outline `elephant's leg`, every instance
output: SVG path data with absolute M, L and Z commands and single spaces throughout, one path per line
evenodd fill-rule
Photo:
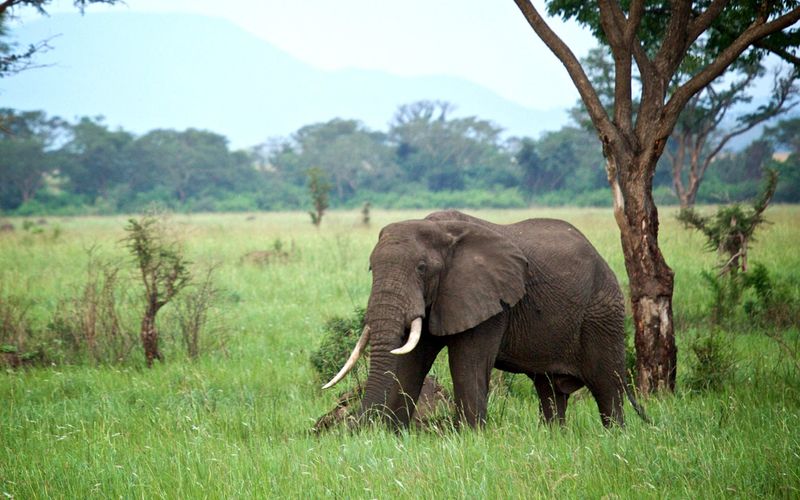
M 506 315 L 501 313 L 470 330 L 453 336 L 452 340 L 448 339 L 448 355 L 454 390 L 454 397 L 459 419 L 472 427 L 485 425 L 490 376 L 507 323 Z
M 420 341 L 417 347 L 409 353 L 401 355 L 395 375 L 400 386 L 397 397 L 389 409 L 400 426 L 407 427 L 414 413 L 419 396 L 425 377 L 432 367 L 436 357 L 443 347 L 443 343 L 438 338 L 425 335 Z
M 584 370 L 583 377 L 597 403 L 603 425 L 608 428 L 613 424 L 624 426 L 623 404 L 625 369 L 625 352 L 624 311 L 621 303 L 616 301 L 599 300 L 588 309 L 581 328 L 581 337 L 586 349 L 583 354 L 584 358 Z
M 529 376 L 533 381 L 540 400 L 540 410 L 544 421 L 550 425 L 556 418 L 559 425 L 564 425 L 565 421 L 565 413 L 568 401 L 569 394 L 560 391 L 552 377 L 547 374 L 530 374 Z
M 613 424 L 623 427 L 624 425 L 623 400 L 624 392 L 623 382 L 619 374 L 610 369 L 604 376 L 595 378 L 587 384 L 597 403 L 602 422 L 605 427 L 609 427 Z

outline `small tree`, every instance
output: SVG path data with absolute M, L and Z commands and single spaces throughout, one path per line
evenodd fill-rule
M 777 183 L 777 171 L 770 169 L 766 170 L 767 178 L 763 192 L 748 209 L 736 204 L 720 207 L 714 215 L 705 217 L 700 215 L 692 208 L 683 208 L 677 217 L 687 227 L 692 227 L 703 233 L 707 240 L 707 247 L 713 251 L 717 251 L 722 261 L 718 275 L 704 270 L 703 277 L 711 289 L 714 295 L 712 310 L 713 324 L 720 325 L 731 317 L 734 310 L 739 304 L 742 296 L 744 281 L 741 273 L 747 272 L 747 259 L 748 245 L 753 239 L 753 235 L 757 227 L 766 222 L 763 213 L 774 194 Z
M 371 203 L 367 200 L 363 205 L 361 212 L 362 216 L 362 223 L 365 227 L 370 225 L 371 217 L 370 213 L 371 207 Z
M 715 250 L 726 259 L 722 265 L 719 275 L 734 274 L 740 270 L 744 273 L 747 269 L 747 258 L 748 244 L 751 240 L 756 228 L 766 221 L 762 214 L 770 202 L 775 191 L 777 183 L 777 171 L 770 169 L 766 169 L 767 179 L 762 193 L 753 203 L 751 208 L 745 209 L 739 204 L 721 207 L 713 216 L 705 217 L 701 216 L 692 208 L 682 209 L 677 218 L 687 227 L 693 227 L 703 233 L 707 239 L 707 244 L 710 249 Z
M 128 233 L 125 242 L 136 260 L 145 290 L 145 308 L 141 325 L 140 335 L 148 367 L 152 367 L 154 358 L 163 361 L 163 356 L 159 349 L 159 337 L 156 325 L 156 316 L 159 310 L 171 300 L 190 282 L 191 276 L 186 258 L 177 242 L 166 237 L 163 218 L 150 214 L 138 219 L 130 219 L 125 229 Z
M 328 195 L 332 187 L 325 173 L 318 166 L 307 170 L 309 192 L 311 196 L 314 207 L 314 211 L 309 212 L 312 222 L 315 226 L 319 227 L 325 211 L 329 207 Z

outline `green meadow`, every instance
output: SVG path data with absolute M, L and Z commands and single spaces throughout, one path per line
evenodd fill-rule
M 479 432 L 441 428 L 394 433 L 378 427 L 354 433 L 338 430 L 319 435 L 309 432 L 317 418 L 332 408 L 342 387 L 325 392 L 309 361 L 330 316 L 350 316 L 356 307 L 365 305 L 370 291 L 368 256 L 382 226 L 392 221 L 423 217 L 428 211 L 373 211 L 371 226 L 362 226 L 358 210 L 327 213 L 319 230 L 312 226 L 306 213 L 172 215 L 170 223 L 196 269 L 212 267 L 219 292 L 211 311 L 211 336 L 197 360 L 188 358 L 174 330 L 169 306 L 162 312 L 165 361 L 147 370 L 138 345 L 123 363 L 52 362 L 0 372 L 0 498 L 221 498 L 281 497 L 296 498 L 675 498 L 762 497 L 797 498 L 800 494 L 800 376 L 797 326 L 778 329 L 748 323 L 746 315 L 731 329 L 719 333 L 731 347 L 736 364 L 719 391 L 690 390 L 686 382 L 696 364 L 690 345 L 711 328 L 708 318 L 712 293 L 703 282 L 700 271 L 713 268 L 718 257 L 705 249 L 702 235 L 684 228 L 675 220 L 675 209 L 661 210 L 660 245 L 675 274 L 674 310 L 679 356 L 677 393 L 642 401 L 654 423 L 645 424 L 626 403 L 626 429 L 603 429 L 593 398 L 584 389 L 571 398 L 565 428 L 551 428 L 538 423 L 538 401 L 528 379 L 512 377 L 508 389 L 491 394 L 487 427 Z M 23 219 L 11 219 L 17 230 L 0 233 L 0 300 L 24 309 L 31 335 L 45 330 L 64 298 L 79 296 L 86 281 L 89 254 L 120 266 L 120 278 L 134 297 L 140 286 L 133 261 L 122 242 L 126 217 L 49 218 L 46 225 L 22 229 Z M 767 220 L 750 249 L 749 261 L 762 263 L 795 301 L 800 294 L 800 206 L 775 206 L 766 211 Z M 610 209 L 527 209 L 467 211 L 500 224 L 530 217 L 553 217 L 569 220 L 588 236 L 627 288 L 619 237 Z M 281 249 L 289 256 L 259 264 L 246 259 L 248 252 Z M 440 358 L 433 371 L 448 385 L 446 365 Z

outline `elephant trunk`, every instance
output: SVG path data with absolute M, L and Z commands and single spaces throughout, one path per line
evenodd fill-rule
M 419 339 L 424 308 L 420 295 L 419 305 L 394 289 L 388 292 L 374 285 L 366 315 L 367 326 L 370 330 L 370 363 L 366 387 L 361 407 L 361 414 L 368 418 L 377 413 L 382 418 L 387 418 L 396 423 L 406 419 L 396 414 L 404 405 L 401 386 L 397 371 L 401 357 L 411 350 Z M 403 345 L 404 334 L 408 325 L 412 326 L 408 341 Z
M 398 356 L 391 353 L 391 350 L 398 348 L 404 327 L 403 322 L 399 320 L 391 320 L 373 323 L 370 346 L 369 371 L 364 395 L 361 406 L 361 413 L 370 416 L 372 412 L 376 412 L 391 419 L 397 406 L 400 393 L 400 388 L 396 373 L 398 362 Z

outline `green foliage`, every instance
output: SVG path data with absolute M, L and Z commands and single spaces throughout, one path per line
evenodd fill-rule
M 157 316 L 162 307 L 166 305 L 184 288 L 190 283 L 192 276 L 183 250 L 176 240 L 167 235 L 164 215 L 147 214 L 138 219 L 129 219 L 128 224 L 125 228 L 128 234 L 124 240 L 127 247 L 135 259 L 144 287 L 144 305 L 140 334 L 148 367 L 152 367 L 153 359 L 164 360 L 159 347 L 159 333 L 156 322 Z
M 760 18 L 773 18 L 798 6 L 796 1 L 766 3 L 748 2 L 729 6 L 723 9 L 706 32 L 700 47 L 690 52 L 690 56 L 683 60 L 682 72 L 686 75 L 696 73 L 703 61 L 714 61 L 751 23 Z M 639 28 L 636 34 L 649 56 L 653 58 L 667 35 L 670 10 L 674 8 L 673 4 L 665 0 L 658 0 L 644 5 Z M 600 10 L 596 1 L 568 0 L 552 0 L 547 2 L 547 12 L 552 16 L 557 16 L 567 20 L 574 20 L 591 30 L 594 37 L 607 46 L 607 41 L 600 17 Z M 796 27 L 768 35 L 758 46 L 749 46 L 740 58 L 741 64 L 750 64 L 761 61 L 771 53 L 762 47 L 769 47 L 779 54 L 791 54 L 800 44 L 800 28 Z M 692 10 L 691 17 L 695 19 L 708 8 L 707 2 L 692 2 L 688 7 Z M 622 2 L 623 15 L 626 15 L 631 2 Z M 785 58 L 791 60 L 791 56 Z
M 345 363 L 360 337 L 365 324 L 364 319 L 365 309 L 360 307 L 355 309 L 352 315 L 348 317 L 334 316 L 325 322 L 319 345 L 310 355 L 309 360 L 317 375 L 319 381 L 326 382 L 334 376 Z M 365 361 L 361 360 L 351 372 L 359 380 L 366 380 L 367 369 Z
M 216 267 L 210 267 L 206 271 L 202 280 L 188 287 L 177 300 L 176 307 L 176 315 L 183 345 L 189 358 L 197 359 L 201 353 L 211 350 L 218 350 L 225 351 L 229 333 L 222 323 L 214 320 L 220 319 L 220 310 L 214 308 L 221 295 L 221 291 L 216 284 L 214 277 Z
M 762 325 L 780 328 L 785 328 L 800 324 L 800 298 L 793 296 L 789 284 L 784 281 L 779 281 L 774 278 L 764 264 L 756 263 L 748 272 L 741 275 L 742 287 L 745 291 L 753 292 L 743 301 L 743 309 L 748 317 Z
M 711 316 L 711 320 L 714 325 L 729 327 L 734 319 L 734 314 L 739 306 L 742 293 L 741 279 L 737 273 L 725 278 L 720 277 L 717 273 L 703 270 L 701 276 L 705 284 L 712 293 L 712 299 L 710 304 Z
M 313 224 L 318 227 L 320 226 L 325 210 L 329 207 L 328 194 L 332 187 L 325 174 L 321 169 L 315 167 L 308 170 L 308 188 L 312 203 L 314 207 L 314 211 L 309 212 Z
M 170 362 L 148 371 L 133 362 L 104 366 L 36 366 L 22 370 L 3 370 L 0 379 L 0 491 L 16 498 L 35 498 L 50 490 L 68 498 L 165 496 L 164 491 L 191 498 L 288 497 L 469 498 L 599 498 L 616 495 L 623 498 L 793 497 L 800 486 L 800 414 L 800 372 L 778 343 L 759 332 L 756 322 L 737 335 L 724 335 L 736 354 L 735 371 L 721 391 L 690 391 L 686 382 L 695 356 L 689 346 L 697 332 L 706 332 L 705 311 L 693 311 L 707 296 L 698 272 L 713 265 L 714 257 L 697 251 L 695 234 L 682 230 L 671 208 L 662 208 L 661 245 L 676 273 L 674 302 L 680 363 L 677 393 L 647 400 L 647 409 L 655 424 L 643 424 L 626 402 L 627 427 L 621 432 L 605 432 L 600 425 L 595 401 L 585 389 L 571 395 L 565 428 L 554 430 L 538 423 L 539 402 L 530 382 L 525 376 L 513 377 L 513 389 L 502 397 L 490 397 L 489 421 L 483 431 L 422 430 L 394 433 L 381 428 L 317 435 L 306 433 L 316 418 L 333 407 L 339 391 L 319 391 L 322 379 L 307 359 L 321 340 L 322 326 L 330 316 L 352 317 L 354 304 L 365 304 L 371 287 L 366 263 L 380 227 L 394 221 L 422 217 L 427 212 L 372 210 L 372 228 L 352 227 L 359 217 L 358 205 L 348 212 L 330 212 L 319 231 L 308 225 L 306 213 L 259 214 L 254 222 L 241 214 L 174 215 L 175 224 L 186 228 L 186 252 L 194 263 L 212 257 L 221 263 L 215 276 L 224 290 L 217 305 L 229 315 L 227 359 L 207 350 L 196 360 L 170 355 L 185 348 L 169 305 L 160 320 L 165 352 Z M 65 234 L 55 243 L 19 232 L 0 234 L 0 282 L 7 295 L 22 298 L 27 326 L 34 335 L 43 330 L 62 296 L 79 295 L 86 277 L 86 242 L 99 242 L 112 262 L 130 262 L 126 249 L 117 243 L 126 217 L 76 217 L 62 222 Z M 626 278 L 614 218 L 607 209 L 528 208 L 470 212 L 501 224 L 531 217 L 554 217 L 569 220 L 590 239 L 623 282 Z M 800 273 L 798 206 L 772 206 L 769 230 L 759 233 L 759 259 L 770 269 L 770 278 L 797 293 Z M 256 245 L 272 249 L 277 237 L 286 249 L 294 239 L 302 251 L 291 265 L 254 269 L 238 265 L 238 258 Z M 451 389 L 445 351 L 433 369 L 447 389 Z M 788 347 L 799 345 L 796 327 L 777 330 Z M 123 286 L 133 290 L 137 278 L 124 270 L 119 277 Z M 350 245 L 344 259 L 334 240 L 344 233 Z M 23 352 L 36 352 L 34 341 Z
M 800 323 L 800 298 L 794 296 L 788 283 L 776 280 L 763 263 L 757 263 L 746 272 L 737 272 L 725 277 L 706 270 L 701 272 L 703 281 L 711 294 L 711 300 L 709 305 L 711 324 L 727 331 L 736 331 L 747 332 L 756 326 L 784 328 Z
M 331 184 L 327 203 L 334 208 L 355 208 L 367 201 L 380 208 L 519 208 L 532 205 L 609 206 L 611 202 L 600 144 L 594 133 L 571 125 L 544 134 L 539 139 L 515 138 L 501 141 L 499 129 L 476 117 L 453 118 L 450 104 L 424 102 L 401 106 L 387 133 L 369 130 L 357 121 L 337 119 L 300 128 L 291 138 L 259 146 L 250 151 L 231 151 L 224 136 L 203 130 L 154 130 L 139 136 L 123 130 L 110 130 L 100 118 L 79 118 L 74 124 L 39 112 L 1 111 L 0 118 L 9 133 L 0 132 L 0 156 L 6 160 L 0 170 L 0 209 L 16 215 L 64 215 L 144 212 L 154 204 L 176 212 L 235 212 L 265 210 L 300 210 L 308 206 L 308 170 L 317 167 Z M 783 180 L 776 191 L 776 201 L 800 200 L 796 153 L 785 162 L 771 161 L 772 148 L 791 143 L 792 120 L 782 122 L 747 150 L 725 156 L 710 172 L 698 196 L 698 201 L 713 202 L 747 199 L 757 194 L 758 173 L 764 165 L 779 171 Z M 657 203 L 675 204 L 668 164 L 663 161 L 653 178 Z
M 166 232 L 164 216 L 149 214 L 137 219 L 129 219 L 125 230 L 128 234 L 124 241 L 134 258 L 141 274 L 147 300 L 163 306 L 176 294 L 189 283 L 191 276 L 189 264 L 176 240 L 170 240 Z
M 726 274 L 733 270 L 738 270 L 741 262 L 741 270 L 745 272 L 748 244 L 752 241 L 755 230 L 766 221 L 763 215 L 775 191 L 778 177 L 776 170 L 766 170 L 767 179 L 761 193 L 748 210 L 737 204 L 720 207 L 714 215 L 705 217 L 692 208 L 682 209 L 677 216 L 678 220 L 684 223 L 685 227 L 692 227 L 700 231 L 707 238 L 707 247 L 712 251 L 716 250 L 725 259 L 721 266 L 721 273 Z
M 733 380 L 737 364 L 737 357 L 731 339 L 725 337 L 724 333 L 716 329 L 711 329 L 709 332 L 697 335 L 688 345 L 692 356 L 688 368 L 688 374 L 685 379 L 685 383 L 691 390 L 704 391 L 720 391 Z
M 415 189 L 411 186 L 405 189 L 386 193 L 363 192 L 345 206 L 352 207 L 359 206 L 364 199 L 370 199 L 376 206 L 392 209 L 413 209 L 484 208 L 522 208 L 528 205 L 519 189 L 513 188 L 506 189 L 449 191 L 432 192 L 426 189 Z
M 601 189 L 608 190 L 605 162 L 596 134 L 585 129 L 565 125 L 561 130 L 544 133 L 538 141 L 523 139 L 518 147 L 516 162 L 523 171 L 523 187 L 534 202 L 552 192 L 565 193 L 567 198 Z M 610 200 L 610 194 L 605 197 Z
M 363 205 L 361 211 L 362 218 L 361 219 L 362 224 L 369 227 L 370 221 L 370 216 L 371 202 L 367 201 Z
M 30 302 L 23 297 L 16 295 L 9 294 L 6 290 L 0 287 L 0 343 L 5 350 L 4 352 L 15 352 L 25 351 L 31 343 L 31 327 L 29 323 L 28 317 L 31 306 Z
M 52 356 L 60 363 L 80 363 L 85 360 L 95 364 L 117 364 L 127 361 L 137 342 L 138 337 L 133 310 L 119 277 L 120 269 L 116 264 L 97 258 L 91 249 L 88 253 L 85 282 L 77 295 L 61 299 L 48 325 L 49 333 L 54 336 L 54 345 L 59 348 Z

